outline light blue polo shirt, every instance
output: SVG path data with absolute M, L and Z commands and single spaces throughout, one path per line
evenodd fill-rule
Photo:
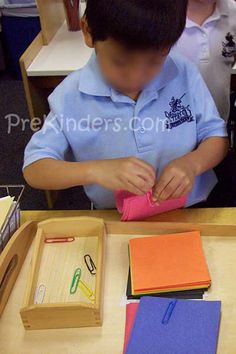
M 195 66 L 186 59 L 176 54 L 170 54 L 167 58 L 160 74 L 145 87 L 136 102 L 108 85 L 103 78 L 94 53 L 85 67 L 69 75 L 54 91 L 49 97 L 50 112 L 42 129 L 33 135 L 25 150 L 24 168 L 37 160 L 46 158 L 79 161 L 107 159 L 132 156 L 145 160 L 155 168 L 158 178 L 164 167 L 171 161 L 193 150 L 204 140 L 212 136 L 227 137 L 224 120 L 220 118 L 212 98 L 204 82 Z M 206 199 L 217 182 L 215 173 L 211 170 L 196 178 L 193 189 L 189 196 L 186 206 L 192 205 Z M 115 208 L 114 192 L 104 188 L 99 185 L 94 184 L 84 186 L 85 192 L 97 208 Z

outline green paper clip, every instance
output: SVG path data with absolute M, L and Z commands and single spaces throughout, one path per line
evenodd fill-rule
M 70 289 L 70 294 L 74 294 L 77 290 L 78 286 L 81 276 L 81 269 L 79 268 L 77 268 L 74 273 Z

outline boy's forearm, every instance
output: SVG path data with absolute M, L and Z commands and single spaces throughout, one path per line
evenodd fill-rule
M 35 188 L 41 189 L 56 190 L 64 189 L 80 185 L 84 185 L 89 184 L 96 183 L 95 178 L 95 173 L 93 173 L 93 168 L 97 161 L 75 162 L 69 162 L 47 158 L 36 161 L 24 169 L 24 176 L 28 184 Z
M 220 137 L 210 137 L 201 143 L 196 150 L 184 156 L 189 162 L 193 166 L 194 170 L 196 176 L 199 175 L 216 166 L 222 161 L 227 154 L 229 145 L 228 138 Z

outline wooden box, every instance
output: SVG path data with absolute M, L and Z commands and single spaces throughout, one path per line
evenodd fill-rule
M 99 218 L 82 216 L 83 217 L 75 217 L 52 219 L 47 220 L 39 223 L 36 234 L 33 256 L 31 262 L 31 267 L 29 272 L 24 304 L 20 312 L 25 329 L 68 328 L 73 327 L 102 326 L 102 320 L 103 257 L 104 249 L 105 226 L 103 219 Z M 92 262 L 95 267 L 91 273 L 91 268 Z M 79 269 L 80 275 L 77 274 Z

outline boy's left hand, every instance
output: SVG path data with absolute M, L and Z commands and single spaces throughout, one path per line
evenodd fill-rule
M 154 202 L 159 202 L 164 200 L 178 198 L 182 196 L 186 195 L 190 192 L 193 187 L 196 174 L 195 171 L 194 164 L 186 157 L 182 157 L 177 159 L 170 162 L 164 169 L 161 174 L 159 179 L 153 188 L 153 193 L 152 197 Z

